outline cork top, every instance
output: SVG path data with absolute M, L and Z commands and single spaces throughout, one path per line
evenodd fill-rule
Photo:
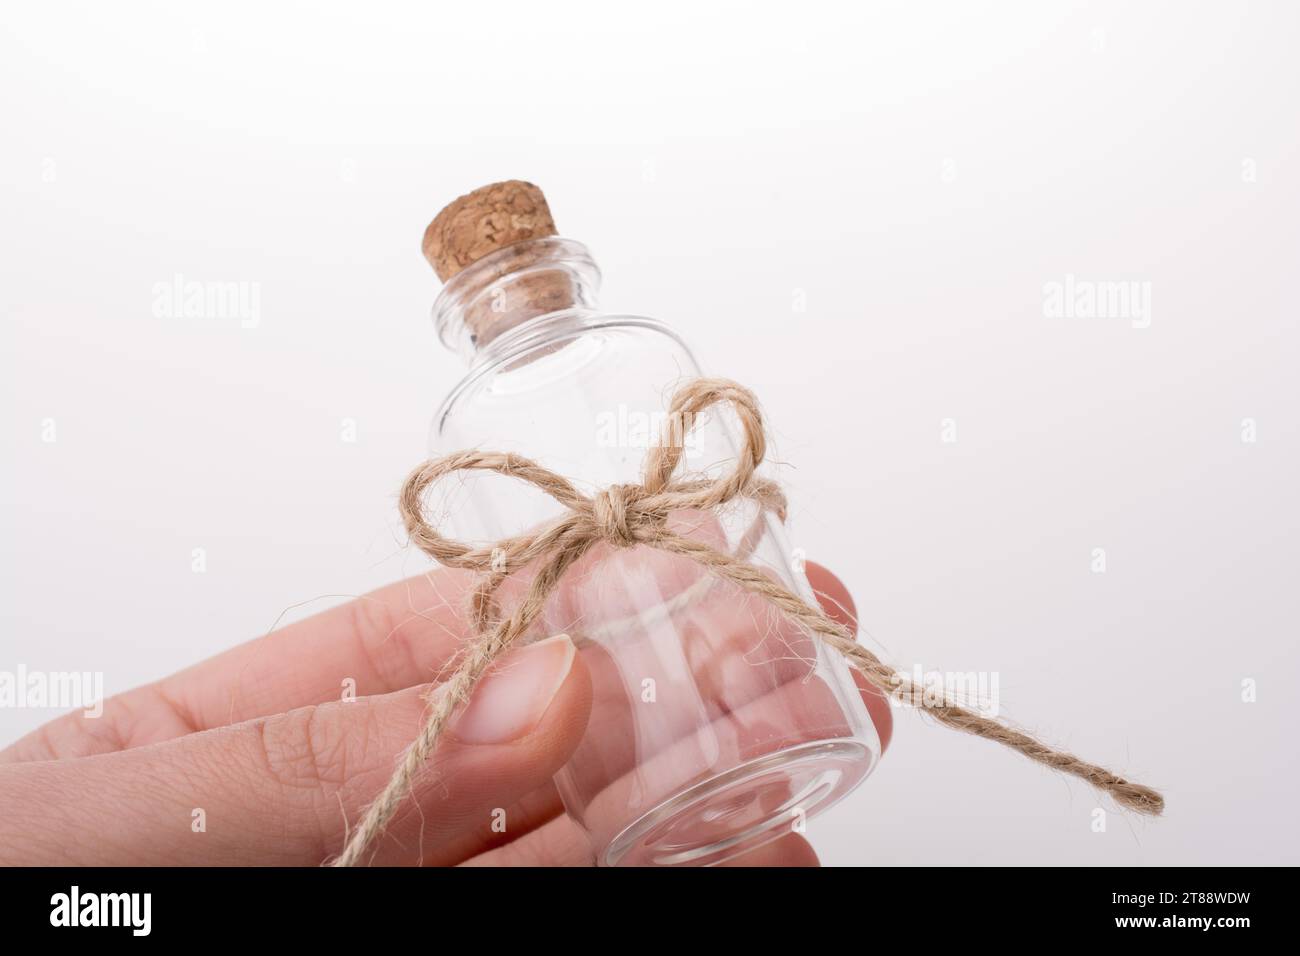
M 457 199 L 445 207 L 428 226 L 424 234 L 422 246 L 424 255 L 444 283 L 472 263 L 506 246 L 526 240 L 550 237 L 558 234 L 544 195 L 537 186 L 523 181 L 512 180 L 481 187 Z
M 593 308 L 600 274 L 584 245 L 559 237 L 545 197 L 537 185 L 513 180 L 484 186 L 457 199 L 441 210 L 424 232 L 422 251 L 444 284 L 433 311 L 442 341 L 464 354 L 475 355 L 505 333 L 539 317 L 572 310 Z

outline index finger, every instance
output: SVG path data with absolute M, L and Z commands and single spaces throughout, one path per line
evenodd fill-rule
M 435 680 L 461 647 L 466 635 L 465 595 L 474 582 L 472 573 L 440 568 L 383 588 L 246 642 L 170 676 L 108 699 L 100 716 L 88 717 L 81 710 L 54 720 L 0 753 L 0 762 L 58 759 L 113 752 L 342 698 L 346 689 L 358 697 L 389 693 Z

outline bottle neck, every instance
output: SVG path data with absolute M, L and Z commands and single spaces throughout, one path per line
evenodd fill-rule
M 585 245 L 555 236 L 518 242 L 490 253 L 454 275 L 446 284 L 432 307 L 434 322 L 443 343 L 472 364 L 484 348 L 505 333 L 535 319 L 571 310 L 594 310 L 601 274 Z

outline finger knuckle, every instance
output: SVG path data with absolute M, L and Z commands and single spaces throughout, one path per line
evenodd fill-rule
M 271 780 L 286 794 L 297 795 L 314 802 L 330 797 L 340 787 L 345 775 L 345 745 L 340 736 L 330 732 L 325 712 L 321 706 L 309 706 L 257 722 L 257 742 L 263 764 Z
M 382 600 L 362 598 L 350 604 L 350 631 L 359 658 L 384 687 L 394 686 L 403 670 L 414 666 L 414 656 L 405 622 L 400 620 L 392 607 Z

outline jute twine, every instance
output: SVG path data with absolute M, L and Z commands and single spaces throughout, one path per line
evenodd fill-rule
M 763 424 L 754 394 L 742 386 L 724 379 L 699 379 L 682 386 L 672 401 L 667 432 L 647 456 L 642 484 L 614 485 L 590 497 L 579 492 L 568 480 L 520 454 L 464 451 L 422 464 L 405 480 L 399 508 L 413 544 L 444 566 L 481 572 L 482 577 L 470 600 L 473 634 L 454 673 L 432 700 L 425 723 L 380 796 L 370 805 L 332 866 L 356 866 L 391 821 L 454 715 L 495 660 L 516 644 L 538 617 L 567 570 L 600 541 L 619 548 L 646 546 L 689 558 L 719 577 L 766 601 L 806 631 L 815 634 L 883 693 L 919 704 L 943 725 L 999 743 L 1051 768 L 1081 778 L 1132 810 L 1156 816 L 1165 804 L 1159 792 L 1049 746 L 993 718 L 983 716 L 945 695 L 939 700 L 856 642 L 852 632 L 745 560 L 668 530 L 668 514 L 683 510 L 709 511 L 743 496 L 784 517 L 784 498 L 775 484 L 755 474 L 767 451 Z M 424 517 L 423 494 L 431 485 L 450 474 L 478 470 L 496 472 L 533 485 L 567 508 L 567 513 L 542 529 L 477 548 L 442 536 Z M 716 480 L 673 478 L 682 457 L 686 429 L 699 413 L 718 403 L 730 403 L 743 427 L 744 444 L 733 471 Z M 539 566 L 521 601 L 506 619 L 499 618 L 495 593 L 509 574 L 536 560 Z

